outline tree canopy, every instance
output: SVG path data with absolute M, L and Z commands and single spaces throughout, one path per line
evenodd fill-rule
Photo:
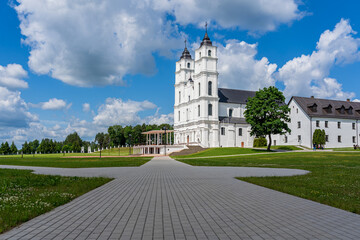
M 291 131 L 287 124 L 290 120 L 289 113 L 290 109 L 285 103 L 285 98 L 282 92 L 275 87 L 271 86 L 267 88 L 260 89 L 253 98 L 249 98 L 246 107 L 245 113 L 245 118 L 247 122 L 251 125 L 251 136 L 261 137 L 262 136 L 268 136 L 269 140 L 267 150 L 270 150 L 271 146 L 271 134 L 279 134 L 283 135 Z

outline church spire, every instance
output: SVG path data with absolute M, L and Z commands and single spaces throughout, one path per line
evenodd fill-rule
M 206 21 L 205 26 L 205 31 L 206 29 L 205 34 L 205 35 L 201 43 L 200 47 L 204 45 L 212 46 L 212 43 L 208 35 L 207 30 L 208 23 Z
M 187 42 L 186 38 L 184 41 L 185 45 L 185 47 L 181 57 L 180 58 L 180 59 L 184 58 L 186 59 L 190 59 L 192 58 L 190 52 L 188 51 L 186 43 L 187 43 Z

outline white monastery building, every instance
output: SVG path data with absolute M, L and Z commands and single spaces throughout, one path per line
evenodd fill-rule
M 203 147 L 252 147 L 254 137 L 250 137 L 250 126 L 245 120 L 244 113 L 248 97 L 254 97 L 256 92 L 242 90 L 218 88 L 217 47 L 213 45 L 206 31 L 199 48 L 195 50 L 194 59 L 191 55 L 186 46 L 180 58 L 176 63 L 175 82 L 174 127 L 174 145 L 199 145 Z M 326 134 L 326 148 L 349 147 L 358 144 L 359 137 L 360 103 L 347 101 L 342 101 L 300 97 L 292 97 L 289 102 L 291 123 L 288 123 L 292 134 L 272 136 L 273 145 L 300 145 L 312 148 L 312 136 L 315 129 L 324 129 Z

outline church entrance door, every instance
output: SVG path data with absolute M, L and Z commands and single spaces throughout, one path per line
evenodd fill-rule
M 241 147 L 244 148 L 244 142 L 241 142 Z

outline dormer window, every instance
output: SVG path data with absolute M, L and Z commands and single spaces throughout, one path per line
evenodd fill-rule
M 317 105 L 318 104 L 314 103 L 313 104 L 308 106 L 309 109 L 313 112 L 317 112 Z
M 208 50 L 208 56 L 211 57 L 211 50 Z
M 353 114 L 353 108 L 350 106 L 347 110 L 348 115 L 349 114 Z
M 190 63 L 187 63 L 187 68 L 190 68 Z
M 342 106 L 341 107 L 337 109 L 340 114 L 345 114 L 345 108 L 346 107 Z
M 324 109 L 326 113 L 331 113 L 332 111 L 332 107 L 329 103 L 329 105 L 322 108 Z

